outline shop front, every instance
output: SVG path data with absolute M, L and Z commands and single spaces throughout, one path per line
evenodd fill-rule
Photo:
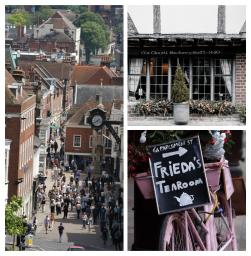
M 246 43 L 245 34 L 223 35 L 214 34 L 154 35 L 141 35 L 128 36 L 128 74 L 129 100 L 142 99 L 148 100 L 152 99 L 161 100 L 171 100 L 171 89 L 176 69 L 179 64 L 182 67 L 189 90 L 190 99 L 197 100 L 203 100 L 218 101 L 227 100 L 237 105 L 245 103 L 245 64 L 246 58 L 245 51 Z

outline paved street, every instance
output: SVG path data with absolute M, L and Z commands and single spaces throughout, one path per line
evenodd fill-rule
M 45 211 L 43 214 L 40 209 L 36 215 L 38 220 L 38 226 L 36 234 L 33 238 L 33 247 L 25 249 L 31 251 L 37 250 L 42 251 L 44 250 L 49 251 L 65 251 L 69 246 L 76 245 L 84 246 L 86 250 L 113 250 L 115 249 L 109 236 L 106 246 L 103 245 L 102 234 L 101 234 L 99 225 L 93 225 L 89 232 L 88 228 L 84 229 L 82 227 L 82 219 L 77 219 L 77 215 L 74 207 L 73 212 L 69 211 L 68 218 L 63 220 L 63 212 L 59 217 L 55 216 L 55 222 L 54 226 L 51 231 L 46 234 L 44 226 L 44 219 L 46 215 L 50 213 L 49 204 L 48 198 L 47 197 Z M 62 243 L 59 243 L 58 227 L 61 221 L 64 226 L 64 233 L 62 239 Z M 50 170 L 48 171 L 49 176 L 46 181 L 47 192 L 52 187 L 53 183 L 50 176 Z M 66 180 L 70 178 L 70 173 L 66 173 Z M 81 175 L 81 181 L 86 176 Z

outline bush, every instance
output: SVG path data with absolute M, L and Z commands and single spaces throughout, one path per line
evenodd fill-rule
M 197 100 L 191 100 L 190 103 L 190 112 L 193 113 L 204 115 L 210 115 L 215 114 L 215 115 L 219 114 L 224 115 L 230 115 L 236 112 L 235 108 L 232 104 L 231 102 L 225 101 L 217 101 Z
M 230 115 L 236 113 L 236 110 L 232 103 L 227 101 L 217 101 L 197 100 L 190 100 L 190 113 L 192 114 L 209 115 Z M 161 101 L 155 100 L 152 100 L 148 101 L 144 101 L 140 103 L 136 104 L 133 110 L 136 113 L 147 116 L 167 116 L 167 115 L 172 113 L 172 102 L 163 100 Z M 240 113 L 241 119 L 244 123 L 246 119 L 246 112 L 244 107 L 241 107 L 238 112 Z
M 171 102 L 163 100 L 161 101 L 155 100 L 151 100 L 149 101 L 144 101 L 135 105 L 135 108 L 132 110 L 136 113 L 140 113 L 138 114 L 143 115 L 149 116 L 152 115 L 163 116 L 161 115 L 165 116 L 169 113 L 170 113 L 172 109 L 171 104 L 172 106 Z
M 189 90 L 186 84 L 184 74 L 180 65 L 179 64 L 176 70 L 174 81 L 172 87 L 172 92 L 171 97 L 172 95 L 172 101 L 175 103 L 180 103 L 185 102 L 189 100 Z

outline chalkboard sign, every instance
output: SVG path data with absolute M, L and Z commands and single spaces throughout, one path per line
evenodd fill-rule
M 154 188 L 158 211 L 159 214 L 173 212 L 196 207 L 209 203 L 210 199 L 204 167 L 204 164 L 202 156 L 199 137 L 197 136 L 187 139 L 179 140 L 164 144 L 149 146 L 150 158 L 150 163 Z

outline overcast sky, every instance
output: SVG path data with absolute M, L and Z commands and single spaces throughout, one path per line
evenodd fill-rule
M 161 32 L 164 33 L 217 33 L 217 14 L 218 6 L 193 6 L 161 6 Z M 128 11 L 139 33 L 153 33 L 153 6 L 129 6 Z M 245 6 L 235 6 L 226 6 L 226 33 L 239 33 L 240 30 L 243 24 L 246 19 L 246 10 Z

